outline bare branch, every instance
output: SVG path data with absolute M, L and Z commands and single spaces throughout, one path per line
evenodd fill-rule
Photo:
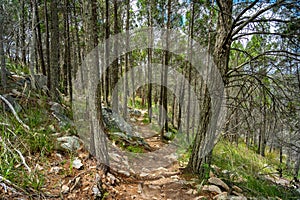
M 0 95 L 0 99 L 6 103 L 9 107 L 11 110 L 13 114 L 17 120 L 25 129 L 30 130 L 29 126 L 28 126 L 24 123 L 22 121 L 19 117 L 15 110 L 11 104 L 4 96 Z

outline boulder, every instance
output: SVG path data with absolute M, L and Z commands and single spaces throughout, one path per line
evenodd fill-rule
M 208 182 L 211 184 L 222 187 L 224 189 L 228 192 L 230 191 L 230 189 L 226 183 L 225 183 L 220 179 L 216 177 L 212 177 L 208 179 Z
M 213 185 L 205 185 L 202 187 L 202 191 L 211 193 L 220 194 L 222 193 L 221 189 L 217 186 Z
M 109 108 L 103 107 L 102 110 L 103 120 L 106 127 L 108 129 L 112 132 L 121 132 L 130 133 L 130 135 L 133 131 L 132 127 L 118 114 Z
M 50 110 L 58 114 L 64 114 L 64 110 L 63 106 L 56 102 L 49 101 L 51 102 L 49 102 L 50 108 Z
M 79 138 L 78 138 L 75 136 L 65 136 L 63 137 L 57 138 L 57 140 L 60 144 L 60 147 L 66 150 L 68 150 L 72 152 L 73 152 L 77 151 L 80 147 L 80 145 Z

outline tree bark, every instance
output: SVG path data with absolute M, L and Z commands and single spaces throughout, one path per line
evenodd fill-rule
M 4 19 L 3 15 L 0 15 L 0 59 L 1 75 L 1 84 L 5 89 L 7 86 L 7 77 L 6 65 L 4 51 L 4 46 L 3 31 Z M 0 5 L 0 12 L 3 13 L 3 7 L 4 6 Z
M 51 45 L 50 47 L 51 51 L 50 58 L 51 78 L 51 85 L 50 92 L 51 96 L 54 101 L 59 101 L 59 92 L 58 94 L 59 82 L 59 55 L 60 44 L 59 41 L 59 30 L 58 9 L 58 0 L 54 0 L 50 2 L 51 18 Z

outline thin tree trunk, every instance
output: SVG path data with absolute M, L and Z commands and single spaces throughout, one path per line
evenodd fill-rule
M 37 41 L 37 45 L 39 58 L 42 71 L 42 74 L 46 76 L 46 68 L 44 59 L 43 48 L 42 38 L 41 31 L 40 20 L 39 16 L 38 7 L 37 1 L 35 1 L 35 5 L 36 19 L 37 23 L 36 25 Z
M 126 46 L 125 63 L 125 75 L 124 92 L 124 98 L 123 113 L 123 117 L 126 121 L 127 120 L 127 116 L 128 114 L 127 109 L 127 105 L 128 87 L 128 72 L 127 74 L 129 67 L 129 34 L 130 10 L 130 0 L 127 0 L 126 3 L 126 38 Z
M 0 59 L 1 75 L 1 84 L 5 89 L 7 86 L 7 77 L 6 65 L 4 51 L 4 46 L 3 42 L 4 42 L 3 34 L 3 30 L 4 20 L 3 15 L 0 15 Z M 0 5 L 0 12 L 3 13 L 3 5 Z
M 35 83 L 34 73 L 34 69 L 36 62 L 36 34 L 35 30 L 36 18 L 35 13 L 36 15 L 36 10 L 35 12 L 36 6 L 35 8 L 36 3 L 35 0 L 31 0 L 32 8 L 32 19 L 31 28 L 33 37 L 31 38 L 30 45 L 30 64 L 29 68 L 31 77 L 32 84 L 31 85 L 34 89 L 36 88 Z
M 26 17 L 25 8 L 25 0 L 21 0 L 22 17 L 21 30 L 21 39 L 22 55 L 22 61 L 23 65 L 26 65 L 26 43 L 25 39 L 26 41 L 25 24 Z
M 44 17 L 45 23 L 45 28 L 46 36 L 45 40 L 46 50 L 46 56 L 47 68 L 46 66 L 47 74 L 47 84 L 49 91 L 51 87 L 51 75 L 50 54 L 50 50 L 49 39 L 50 41 L 49 30 L 48 15 L 47 4 L 47 0 L 45 0 L 44 3 L 44 11 L 45 19 Z
M 149 31 L 149 40 L 150 48 L 147 49 L 148 57 L 148 111 L 149 121 L 151 124 L 152 118 L 152 81 L 152 48 L 153 44 L 152 21 L 152 3 L 151 1 L 148 5 L 148 13 L 147 11 L 148 17 L 148 27 L 150 28 Z
M 186 128 L 187 126 L 186 135 L 187 133 L 186 138 L 188 143 L 189 143 L 190 135 L 190 118 L 191 96 L 191 88 L 192 80 L 191 73 L 192 68 L 191 64 L 188 64 L 189 69 L 188 70 L 188 83 L 189 81 L 188 88 L 188 97 L 187 114 L 187 122 Z M 193 45 L 194 24 L 195 6 L 193 2 L 192 4 L 192 11 L 190 31 L 190 38 L 191 38 L 189 42 L 189 49 L 191 49 Z M 192 52 L 190 52 L 189 55 L 189 60 L 192 60 Z
M 119 72 L 119 63 L 118 65 L 119 60 L 120 59 L 116 58 L 114 62 L 113 62 L 112 81 L 112 85 L 111 87 L 113 91 L 112 92 L 112 107 L 114 111 L 118 113 L 118 103 L 119 105 L 118 91 L 119 89 L 117 84 L 118 80 Z M 119 30 L 118 25 L 118 1 L 116 0 L 114 0 L 114 33 L 115 35 L 118 34 Z M 114 41 L 114 53 L 116 57 L 117 57 L 118 54 L 118 40 L 117 37 Z
M 109 58 L 110 54 L 110 47 L 109 40 L 108 40 L 110 35 L 109 12 L 109 0 L 105 0 L 105 6 L 106 12 L 105 10 L 106 15 L 106 19 L 105 36 L 106 41 L 105 44 L 105 61 L 106 69 L 105 82 L 106 86 L 105 91 L 105 101 L 107 106 L 109 105 L 109 101 L 108 99 L 109 95 L 110 79 L 110 71 L 108 65 Z

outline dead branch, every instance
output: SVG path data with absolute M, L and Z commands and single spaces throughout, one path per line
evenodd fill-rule
M 24 123 L 22 121 L 19 117 L 15 110 L 11 104 L 4 96 L 0 95 L 1 100 L 5 102 L 9 107 L 11 110 L 13 114 L 17 120 L 25 129 L 30 130 L 29 126 L 28 126 Z

